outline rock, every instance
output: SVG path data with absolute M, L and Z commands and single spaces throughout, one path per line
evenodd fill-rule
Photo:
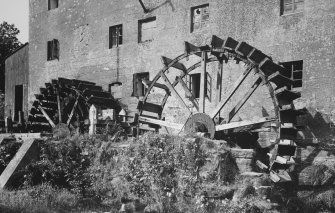
M 161 213 L 162 211 L 162 207 L 161 209 L 160 205 L 156 204 L 151 204 L 153 205 L 148 205 L 146 208 L 145 206 L 144 213 Z
M 66 137 L 70 136 L 70 131 L 66 124 L 62 123 L 57 124 L 55 127 L 54 127 L 52 131 L 53 131 L 53 137 L 58 139 L 58 140 L 66 138 Z
M 335 173 L 335 172 L 324 165 L 312 165 L 305 168 L 300 172 L 298 177 L 299 183 L 299 185 L 316 186 L 327 185 L 331 185 L 334 183 Z
M 243 198 L 248 197 L 246 196 L 255 194 L 255 189 L 254 187 L 250 185 L 247 185 L 240 188 L 236 191 L 235 192 L 233 197 L 233 201 L 238 201 L 242 199 Z
M 235 160 L 238 167 L 239 171 L 243 173 L 244 172 L 249 172 L 253 171 L 253 164 L 254 160 L 253 159 L 237 158 Z
M 257 195 L 263 199 L 267 199 L 270 196 L 271 192 L 271 188 L 273 187 L 269 186 L 259 186 L 261 187 L 257 187 L 256 190 Z
M 255 153 L 256 153 L 254 149 L 243 149 L 231 148 L 230 150 L 232 154 L 233 157 L 236 158 L 253 159 L 255 157 Z

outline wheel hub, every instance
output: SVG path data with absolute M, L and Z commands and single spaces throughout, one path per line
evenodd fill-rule
M 215 125 L 214 121 L 210 118 L 210 116 L 204 113 L 198 113 L 190 116 L 190 118 L 186 121 L 185 125 L 185 129 L 186 133 L 205 132 L 210 134 L 210 138 L 214 138 L 215 132 Z

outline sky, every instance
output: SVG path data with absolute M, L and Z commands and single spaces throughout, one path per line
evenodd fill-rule
M 4 20 L 10 24 L 14 24 L 16 28 L 20 29 L 20 33 L 18 36 L 19 42 L 24 43 L 28 42 L 29 26 L 29 0 L 0 0 L 0 22 L 1 24 Z

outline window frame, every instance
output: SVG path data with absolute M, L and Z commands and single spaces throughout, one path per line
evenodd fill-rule
M 60 48 L 59 41 L 56 39 L 54 39 L 50 41 L 47 41 L 47 61 L 51 61 L 56 59 L 59 60 L 59 52 Z
M 190 23 L 191 21 L 190 26 L 190 32 L 192 33 L 200 29 L 204 28 L 205 27 L 201 25 L 198 29 L 194 29 L 194 14 L 195 10 L 202 8 L 201 9 L 208 7 L 208 19 L 205 21 L 209 23 L 209 19 L 210 15 L 209 10 L 209 3 L 206 4 L 204 4 L 193 7 L 191 7 L 191 16 Z M 202 13 L 201 16 L 203 15 Z
M 154 17 L 145 18 L 145 19 L 138 20 L 138 43 L 142 43 L 151 42 L 156 39 L 154 38 L 153 38 L 149 40 L 142 41 L 143 34 L 142 29 L 142 25 L 145 23 L 147 23 L 155 21 L 156 23 L 156 33 L 157 31 L 157 21 L 156 16 L 152 16 Z
M 290 78 L 293 82 L 293 84 L 290 89 L 295 88 L 302 88 L 303 82 L 303 60 L 298 60 L 294 61 L 282 62 L 280 64 L 285 68 L 288 73 L 284 73 L 283 75 L 288 78 Z
M 114 47 L 118 47 L 122 45 L 123 43 L 123 25 L 121 24 L 117 25 L 111 26 L 109 28 L 109 49 L 112 49 Z M 115 45 L 114 42 L 114 37 L 115 39 Z M 113 34 L 115 31 L 115 35 Z
M 48 0 L 48 11 L 55 9 L 59 7 L 59 0 Z M 54 2 L 55 4 L 55 6 L 54 6 L 50 3 Z
M 303 12 L 304 10 L 304 8 L 305 0 L 280 0 L 280 15 L 282 16 L 294 14 Z M 287 5 L 291 6 L 291 10 L 285 12 L 285 6 L 289 6 Z M 302 8 L 300 9 L 295 9 L 297 4 L 298 5 L 301 4 L 302 4 Z M 286 3 L 285 1 L 290 1 L 290 3 Z
M 142 97 L 146 95 L 147 89 L 143 83 L 142 83 L 141 79 L 144 78 L 148 80 L 149 80 L 150 76 L 150 73 L 148 72 L 140 72 L 142 73 L 137 73 L 133 74 L 133 91 L 132 96 L 135 97 Z M 140 87 L 140 91 L 139 89 Z

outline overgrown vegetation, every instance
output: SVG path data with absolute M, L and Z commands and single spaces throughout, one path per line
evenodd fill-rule
M 111 138 L 105 142 L 95 137 L 81 136 L 76 136 L 56 141 L 49 140 L 40 144 L 41 153 L 40 158 L 16 174 L 16 190 L 0 192 L 0 212 L 76 212 L 92 210 L 101 211 L 118 212 L 121 208 L 128 212 L 143 211 L 145 207 L 146 212 L 269 212 L 278 212 L 272 201 L 286 206 L 289 212 L 306 212 L 321 207 L 326 210 L 333 208 L 329 203 L 324 203 L 324 196 L 329 200 L 334 200 L 334 193 L 316 194 L 314 200 L 308 200 L 308 205 L 297 199 L 287 199 L 285 190 L 279 189 L 274 189 L 266 176 L 256 177 L 249 177 L 239 176 L 233 159 L 226 144 L 218 143 L 201 138 L 192 138 L 175 137 L 167 135 L 147 134 L 136 140 L 114 143 Z M 2 154 L 0 158 L 5 158 Z

